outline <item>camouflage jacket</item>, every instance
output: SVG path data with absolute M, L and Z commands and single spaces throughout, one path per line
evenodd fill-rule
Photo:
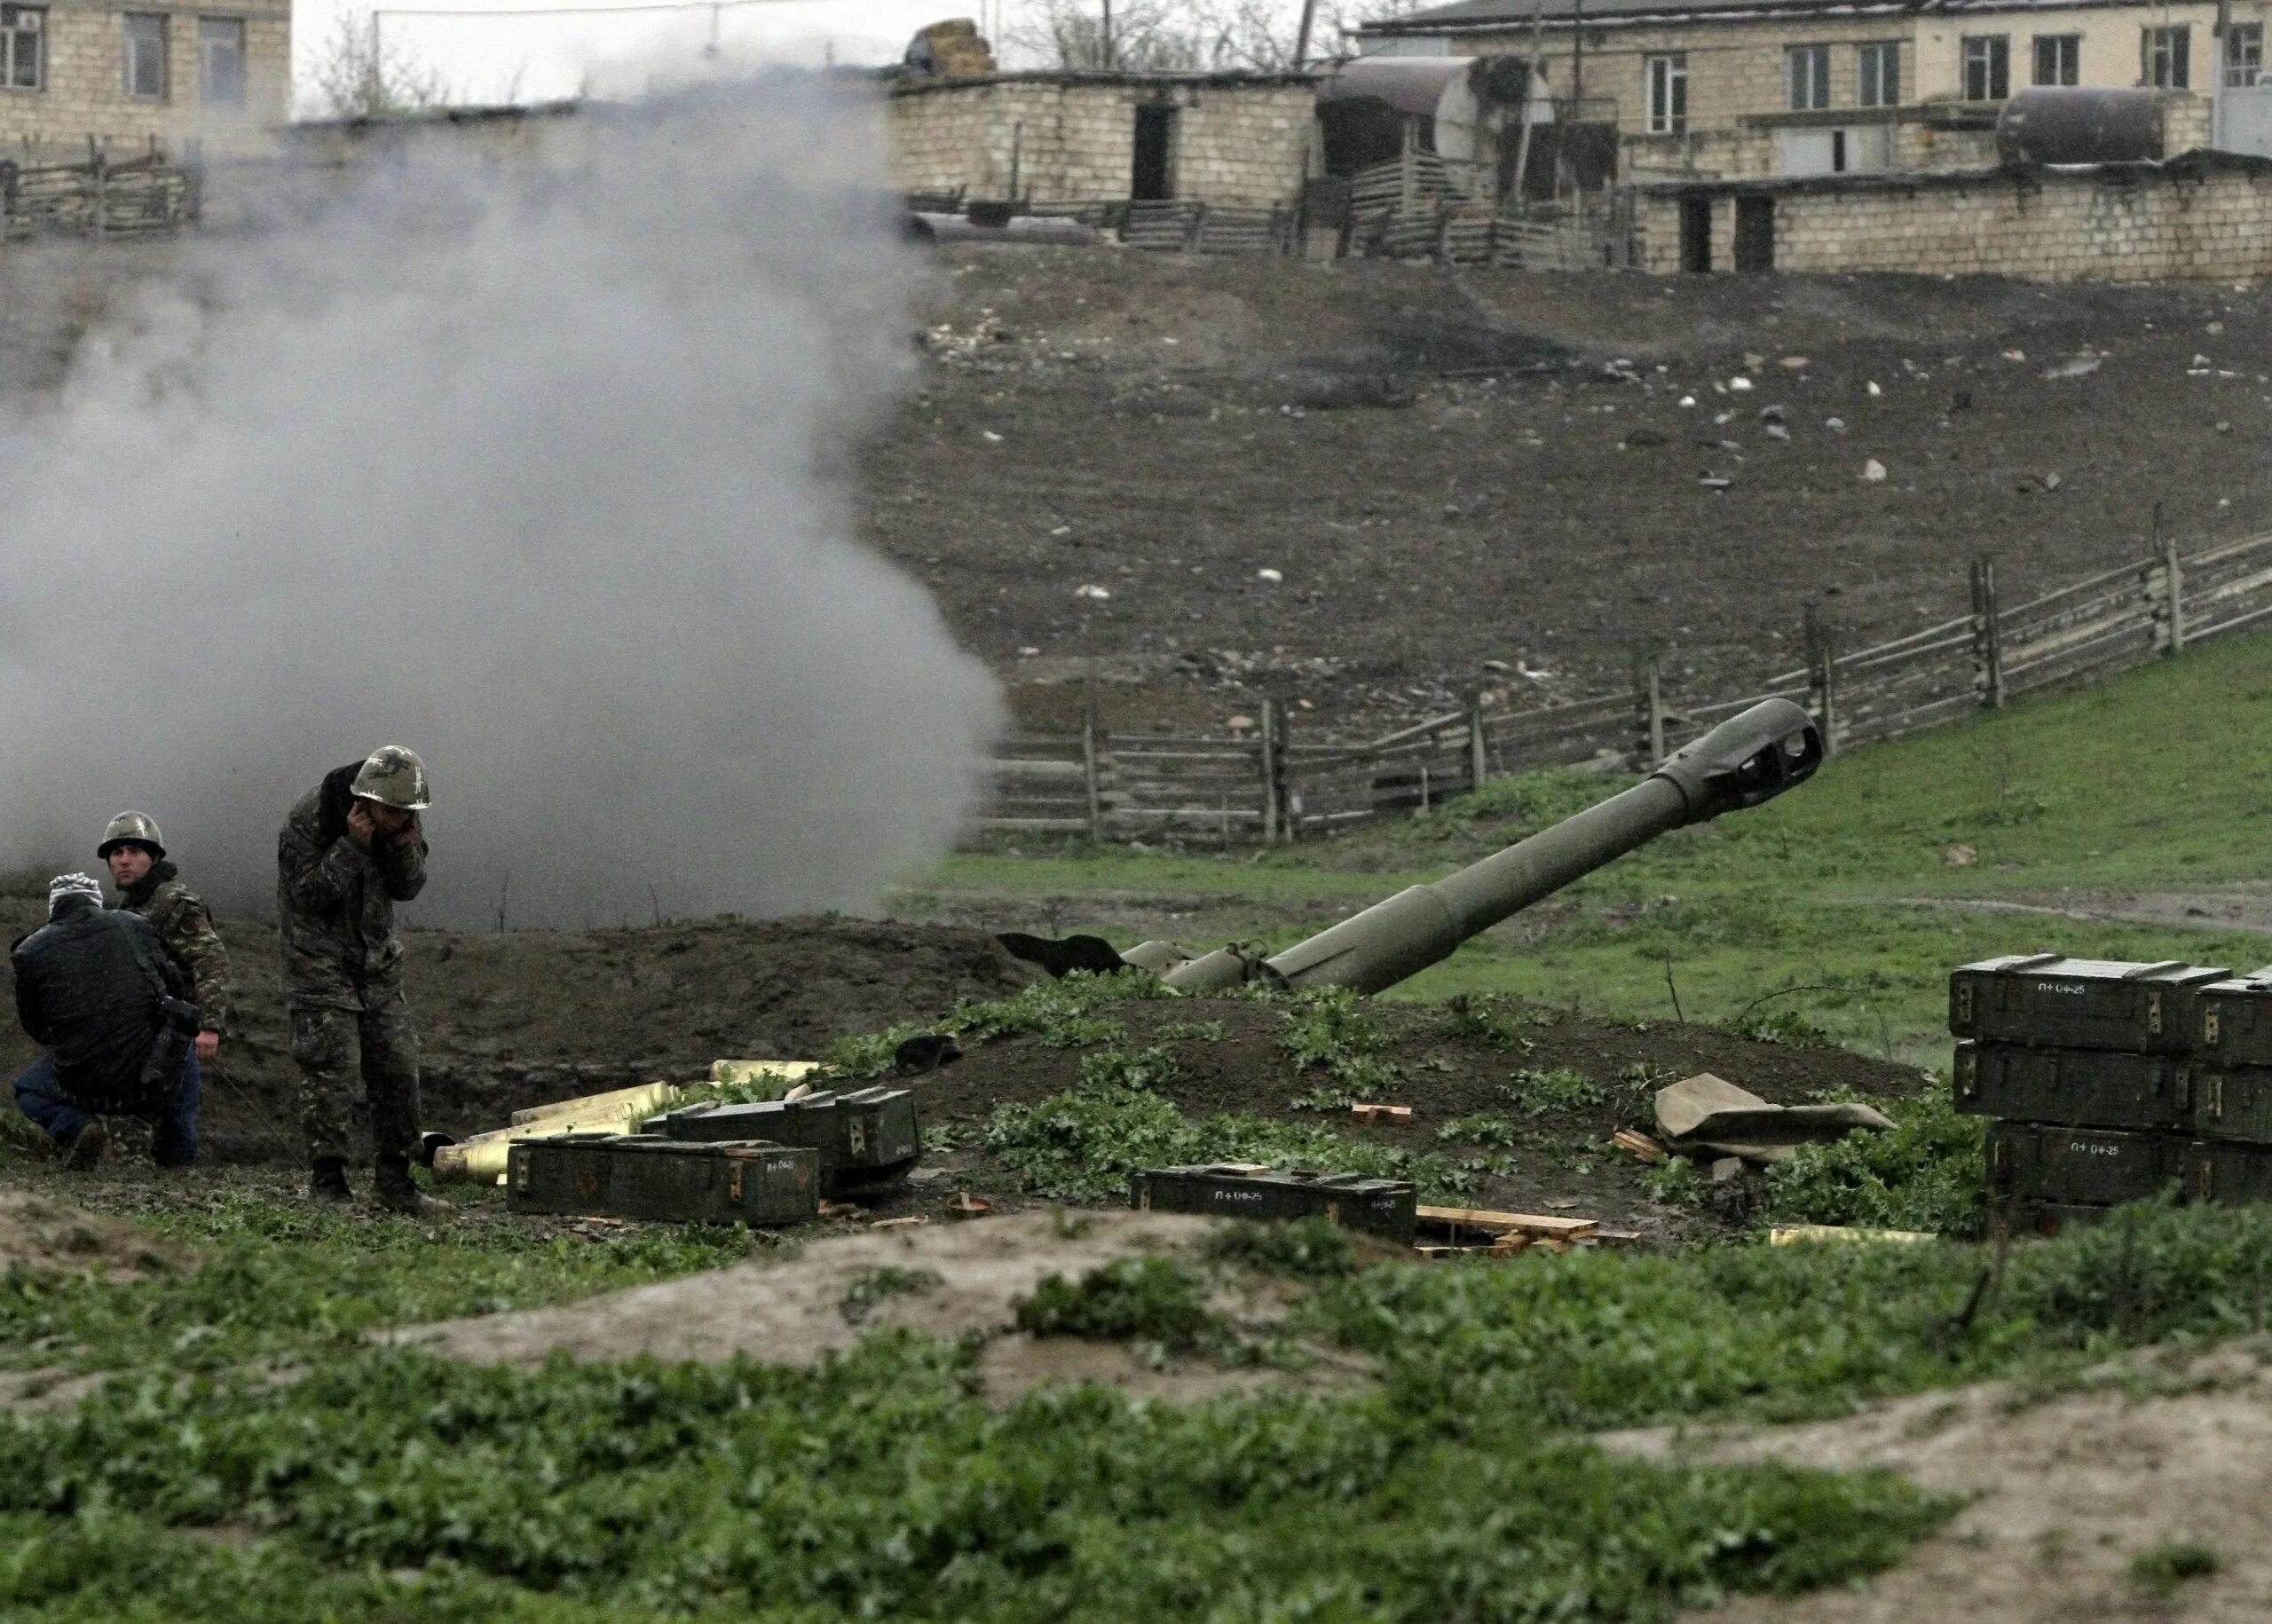
M 422 832 L 403 847 L 379 840 L 366 851 L 345 832 L 350 785 L 360 761 L 335 771 L 291 809 L 279 837 L 279 924 L 286 996 L 289 1006 L 378 1009 L 400 990 L 402 946 L 394 925 L 394 903 L 415 898 L 425 883 L 426 843 Z
M 206 904 L 179 879 L 173 863 L 161 860 L 138 883 L 123 891 L 117 908 L 138 914 L 153 926 L 168 957 L 182 972 L 201 1013 L 201 1029 L 225 1032 L 233 998 L 228 957 Z

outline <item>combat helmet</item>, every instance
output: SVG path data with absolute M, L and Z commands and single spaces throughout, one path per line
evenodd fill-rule
M 132 843 L 146 847 L 154 860 L 162 860 L 166 854 L 162 832 L 155 820 L 145 813 L 130 810 L 118 815 L 107 824 L 96 853 L 98 860 L 106 860 L 114 847 Z
M 423 811 L 430 803 L 428 778 L 420 757 L 406 747 L 387 745 L 368 756 L 351 784 L 351 795 L 406 811 Z

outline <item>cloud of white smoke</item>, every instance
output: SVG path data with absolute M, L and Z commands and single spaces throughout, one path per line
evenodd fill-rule
M 422 165 L 367 178 L 288 230 L 196 245 L 192 264 L 84 343 L 64 389 L 0 424 L 0 871 L 84 858 L 110 814 L 130 806 L 157 816 L 187 877 L 227 911 L 272 911 L 275 833 L 289 805 L 327 771 L 388 742 L 420 751 L 434 780 L 430 887 L 412 917 L 437 923 L 532 925 L 867 907 L 888 881 L 943 848 L 969 810 L 999 699 L 983 667 L 957 649 L 923 589 L 852 539 L 851 457 L 907 366 L 908 301 L 920 267 L 894 235 L 874 109 L 808 80 L 783 77 L 575 120 L 548 163 Z

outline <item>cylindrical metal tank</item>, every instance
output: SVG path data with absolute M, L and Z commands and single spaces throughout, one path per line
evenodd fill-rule
M 2007 167 L 2154 162 L 2165 157 L 2161 94 L 2152 90 L 2036 87 L 2020 91 L 2006 102 L 1994 131 L 1999 158 Z

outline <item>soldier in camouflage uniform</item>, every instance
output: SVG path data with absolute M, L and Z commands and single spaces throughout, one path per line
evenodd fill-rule
M 394 925 L 394 903 L 414 899 L 424 886 L 427 847 L 418 816 L 430 804 L 426 774 L 416 754 L 398 745 L 331 772 L 291 809 L 279 840 L 279 915 L 292 1052 L 301 1070 L 300 1106 L 312 1159 L 312 1190 L 319 1199 L 346 1200 L 350 1108 L 359 1072 L 367 1092 L 375 1155 L 373 1196 L 383 1206 L 408 1212 L 439 1204 L 417 1190 L 409 1168 L 419 1138 L 419 1060 L 416 1034 L 401 984 L 402 946 Z
M 151 923 L 170 960 L 182 972 L 202 1018 L 194 1043 L 198 1060 L 208 1065 L 214 1061 L 233 1003 L 228 957 L 204 903 L 180 880 L 176 865 L 168 859 L 161 831 L 153 817 L 130 810 L 111 820 L 96 853 L 107 866 L 120 894 L 116 907 L 137 914 Z

